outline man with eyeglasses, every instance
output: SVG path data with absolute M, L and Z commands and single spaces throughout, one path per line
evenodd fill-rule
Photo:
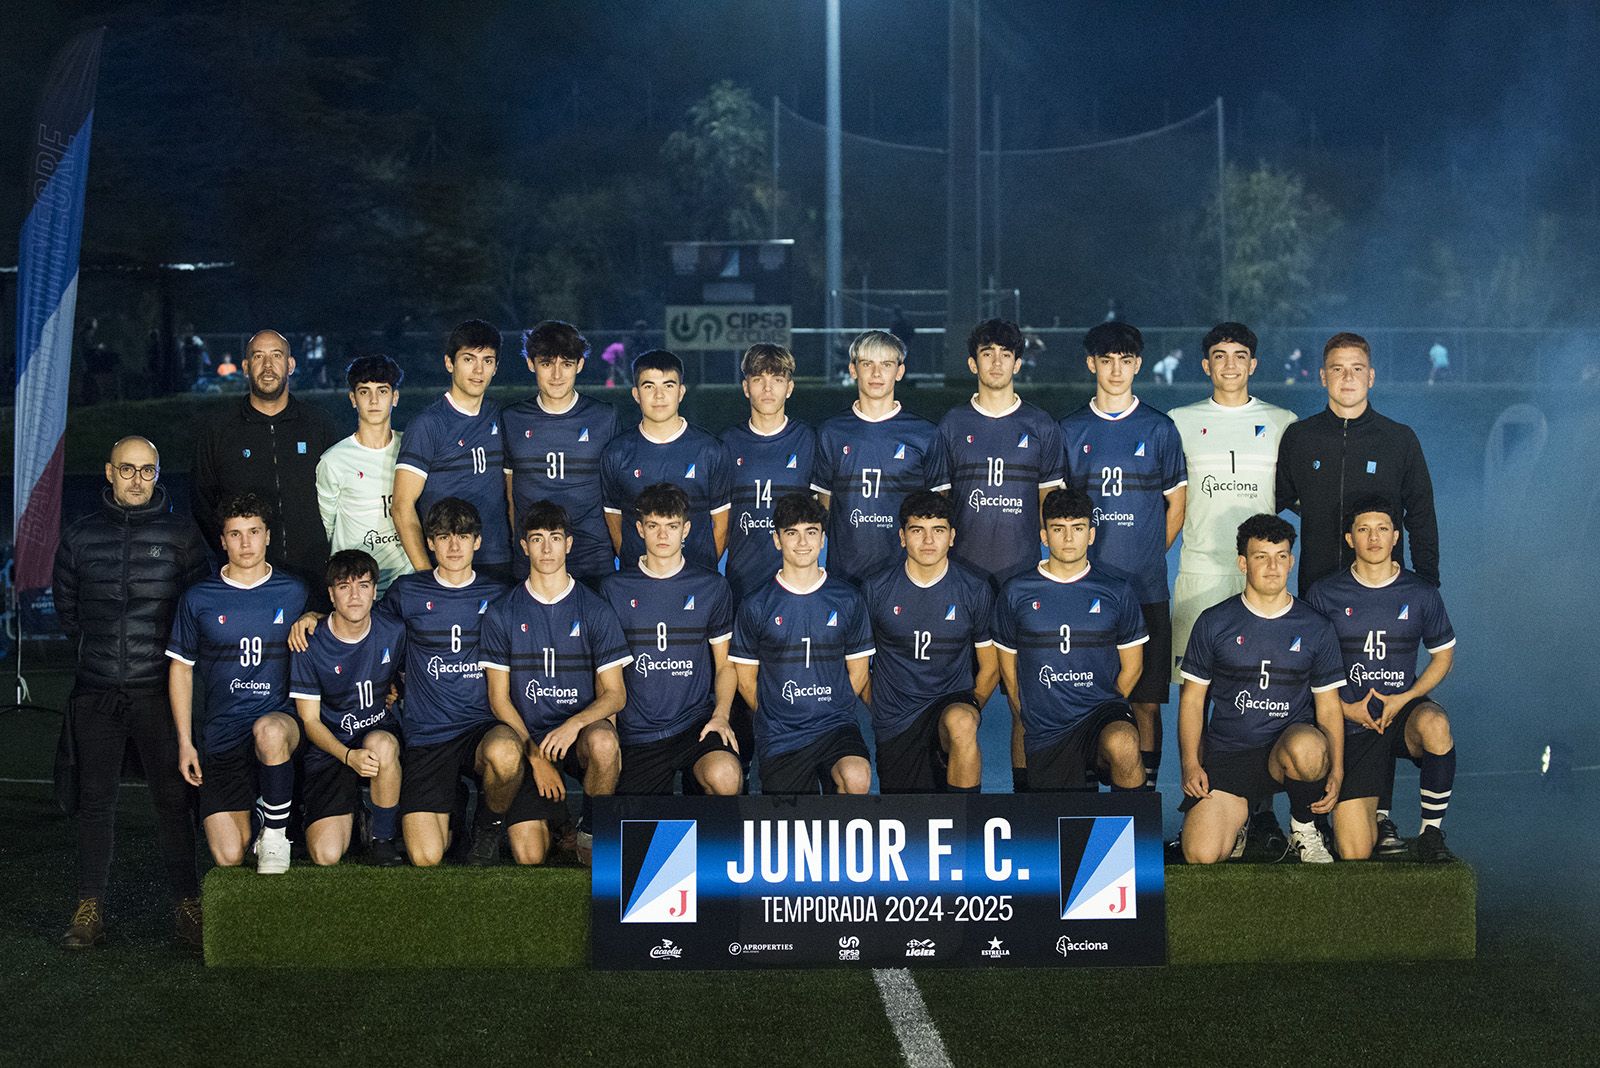
M 191 518 L 174 514 L 159 480 L 159 456 L 154 444 L 141 437 L 126 437 L 115 444 L 103 471 L 109 485 L 97 510 L 69 524 L 62 533 L 54 565 L 53 591 L 60 625 L 79 654 L 74 683 L 64 716 L 62 745 L 76 758 L 67 797 L 77 814 L 77 904 L 61 945 L 72 950 L 87 949 L 105 940 L 105 898 L 112 852 L 118 786 L 125 752 L 130 740 L 137 748 L 155 810 L 157 836 L 176 906 L 176 936 L 182 944 L 198 949 L 202 935 L 192 791 L 179 773 L 178 737 L 168 707 L 165 647 L 180 594 L 210 572 L 210 553 Z

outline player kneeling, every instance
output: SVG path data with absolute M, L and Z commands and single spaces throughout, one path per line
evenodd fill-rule
M 568 574 L 566 562 L 573 543 L 571 523 L 564 508 L 543 500 L 534 502 L 523 517 L 521 546 L 530 564 L 529 576 L 488 608 L 480 634 L 480 663 L 485 671 L 490 708 L 518 734 L 541 805 L 521 818 L 508 817 L 508 835 L 514 859 L 520 864 L 542 864 L 549 852 L 552 828 L 566 821 L 564 773 L 582 779 L 584 794 L 576 841 L 579 862 L 588 864 L 592 856 L 591 798 L 614 794 L 620 770 L 619 744 L 613 718 L 627 701 L 622 669 L 632 661 L 617 618 L 602 598 Z
M 623 764 L 616 791 L 620 795 L 670 795 L 681 772 L 685 793 L 737 796 L 742 786 L 742 768 L 729 715 L 736 688 L 735 672 L 726 654 L 733 630 L 733 601 L 728 583 L 719 573 L 685 561 L 683 547 L 689 531 L 689 499 L 682 489 L 668 482 L 647 487 L 636 497 L 637 530 L 646 552 L 637 562 L 602 580 L 601 592 L 617 616 L 633 656 L 625 706 L 616 718 Z
M 1441 863 L 1455 859 L 1445 844 L 1442 825 L 1453 787 L 1455 752 L 1448 716 L 1431 695 L 1453 666 L 1455 635 L 1438 590 L 1392 558 L 1399 539 L 1396 509 L 1380 497 L 1368 497 L 1354 503 L 1345 537 L 1358 556 L 1351 569 L 1320 579 L 1309 592 L 1308 601 L 1331 620 L 1340 640 L 1347 682 L 1340 694 L 1346 721 L 1346 779 L 1331 821 L 1341 860 L 1362 860 L 1371 856 L 1378 838 L 1378 799 L 1392 789 L 1395 760 L 1404 757 L 1420 768 L 1422 828 L 1412 847 L 1418 860 Z M 1427 648 L 1431 660 L 1420 676 L 1416 671 L 1419 646 Z
M 1179 730 L 1185 817 L 1180 839 L 1185 860 L 1195 864 L 1217 863 L 1242 854 L 1245 828 L 1252 807 L 1284 789 L 1291 802 L 1291 841 L 1302 862 L 1328 863 L 1332 861 L 1313 816 L 1333 810 L 1343 778 L 1343 729 L 1337 691 L 1343 680 L 1337 636 L 1328 620 L 1285 590 L 1293 564 L 1294 530 L 1286 521 L 1263 513 L 1241 523 L 1237 535 L 1238 563 L 1246 578 L 1246 590 L 1203 611 L 1195 623 L 1183 659 Z
M 301 737 L 298 721 L 284 710 L 289 707 L 289 657 L 284 645 L 287 624 L 303 612 L 308 590 L 297 578 L 277 572 L 265 559 L 270 537 L 268 506 L 255 494 L 244 493 L 226 500 L 219 512 L 222 544 L 228 558 L 219 575 L 200 581 L 185 591 L 176 613 L 166 654 L 172 661 L 169 670 L 169 700 L 177 732 L 180 771 L 199 791 L 200 813 L 210 851 L 218 866 L 239 866 L 251 837 L 250 809 L 258 808 L 264 825 L 255 846 L 258 874 L 285 873 L 291 862 L 286 832 L 293 792 L 293 756 Z M 200 750 L 192 742 L 193 684 L 197 670 L 206 698 Z
M 349 847 L 363 779 L 369 780 L 372 810 L 370 862 L 383 867 L 403 862 L 394 843 L 402 780 L 398 723 L 388 707 L 388 694 L 405 652 L 405 629 L 399 622 L 372 613 L 379 566 L 362 550 L 343 550 L 330 557 L 325 573 L 333 614 L 308 640 L 305 652 L 292 654 L 290 691 L 311 746 L 304 761 L 304 796 L 307 849 L 316 865 L 336 865 Z
M 952 558 L 954 509 L 949 499 L 939 493 L 920 491 L 907 495 L 900 508 L 900 539 L 906 555 L 871 577 L 863 585 L 876 648 L 868 696 L 876 738 L 879 781 L 881 793 L 979 792 L 982 764 L 978 741 L 979 713 L 998 681 L 997 657 L 990 634 L 994 598 L 988 578 Z
M 1127 699 L 1143 671 L 1143 646 L 1149 641 L 1139 600 L 1127 581 L 1107 569 L 1091 566 L 1086 555 L 1095 538 L 1092 500 L 1079 489 L 1053 489 L 1043 501 L 1041 538 L 1050 550 L 1048 560 L 1006 582 L 996 603 L 992 632 L 1003 686 L 1023 725 L 1029 791 L 1095 790 L 1102 781 L 1115 790 L 1135 790 L 1144 786 L 1146 778 L 1133 711 Z

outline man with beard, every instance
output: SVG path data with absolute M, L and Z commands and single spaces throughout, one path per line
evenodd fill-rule
M 286 338 L 270 328 L 252 335 L 246 346 L 241 368 L 251 387 L 242 400 L 227 402 L 203 422 L 198 432 L 192 474 L 191 507 L 208 546 L 221 546 L 221 531 L 217 516 L 220 502 L 236 493 L 254 493 L 267 502 L 273 515 L 267 562 L 304 580 L 317 601 L 323 588 L 322 571 L 330 551 L 319 510 L 315 482 L 317 465 L 323 451 L 342 437 L 328 414 L 289 395 L 288 382 L 296 366 Z

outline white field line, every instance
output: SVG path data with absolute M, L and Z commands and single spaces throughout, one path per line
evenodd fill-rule
M 951 1068 L 951 1063 L 942 1040 L 909 970 L 902 968 L 880 968 L 873 970 L 873 977 L 883 1003 L 885 1013 L 892 1026 L 908 1068 Z

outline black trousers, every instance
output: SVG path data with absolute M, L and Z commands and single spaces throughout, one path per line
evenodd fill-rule
M 165 694 L 75 690 L 69 699 L 77 761 L 78 797 L 77 826 L 77 896 L 104 898 L 112 856 L 118 787 L 126 751 L 131 739 L 142 765 L 155 811 L 158 841 L 172 894 L 179 899 L 199 897 L 196 856 L 195 791 L 180 777 L 175 729 Z

